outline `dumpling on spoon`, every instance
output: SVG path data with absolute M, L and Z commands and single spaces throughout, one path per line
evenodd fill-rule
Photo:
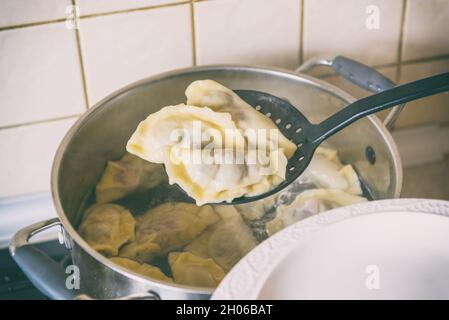
M 151 162 L 164 164 L 171 184 L 177 184 L 200 205 L 207 203 L 230 202 L 235 198 L 247 195 L 254 196 L 268 191 L 284 180 L 288 158 L 292 156 L 296 149 L 295 145 L 282 135 L 273 122 L 246 103 L 229 89 L 212 80 L 194 81 L 187 89 L 188 105 L 167 106 L 149 116 L 141 122 L 127 143 L 127 151 Z
M 213 80 L 200 80 L 191 83 L 186 90 L 187 104 L 202 107 L 208 107 L 217 112 L 230 114 L 237 127 L 243 130 L 252 129 L 250 130 L 265 129 L 267 134 L 269 134 L 268 128 L 279 132 L 278 141 L 279 148 L 282 148 L 287 158 L 290 158 L 296 150 L 296 145 L 285 137 L 278 129 L 271 119 L 256 110 L 242 99 L 238 95 L 228 88 Z

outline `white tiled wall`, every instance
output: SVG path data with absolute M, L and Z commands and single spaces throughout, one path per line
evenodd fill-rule
M 145 11 L 118 14 L 86 19 L 81 22 L 80 36 L 85 69 L 88 96 L 91 105 L 110 93 L 130 83 L 150 75 L 173 69 L 187 67 L 192 65 L 192 40 L 190 14 L 190 5 L 186 4 L 177 6 Z
M 65 18 L 65 12 L 67 5 L 71 5 L 71 0 L 0 0 L 0 27 L 4 27 L 21 25 Z
M 415 125 L 418 119 L 420 124 L 441 123 L 449 123 L 449 93 L 447 92 L 436 95 L 415 101 L 409 103 L 407 108 L 401 116 L 400 126 L 404 126 Z M 425 62 L 407 65 L 402 66 L 400 79 L 400 83 L 404 83 L 412 81 L 439 73 L 449 72 L 449 57 L 448 59 Z
M 407 4 L 404 27 L 404 60 L 409 60 L 449 54 L 449 2 L 446 0 L 409 0 Z
M 49 190 L 49 171 L 54 151 L 65 132 L 81 113 L 108 94 L 129 83 L 167 70 L 196 65 L 222 63 L 254 64 L 294 69 L 307 58 L 323 54 L 343 54 L 375 67 L 393 80 L 403 82 L 435 73 L 449 70 L 449 0 L 201 0 L 47 0 L 0 0 L 0 145 L 2 152 L 0 159 L 0 198 Z M 413 103 L 400 120 L 399 126 L 418 125 L 431 122 L 445 124 L 449 123 L 449 107 L 448 94 Z M 79 30 L 68 29 L 65 24 L 66 8 L 73 3 L 78 4 L 81 14 Z M 366 29 L 368 5 L 379 9 L 379 29 Z M 324 78 L 357 96 L 365 95 L 362 91 L 334 76 Z
M 304 0 L 304 37 L 303 41 L 305 58 L 309 58 L 324 53 L 332 54 L 337 53 L 351 57 L 367 64 L 376 66 L 394 63 L 397 62 L 399 34 L 400 36 L 401 17 L 403 0 L 346 0 L 342 1 L 326 0 L 315 1 L 311 0 Z M 367 29 L 366 24 L 368 16 L 366 10 L 368 6 L 377 6 L 380 14 L 379 29 Z
M 190 2 L 183 0 L 75 0 L 76 4 L 79 6 L 81 15 L 86 15 L 106 13 L 124 10 L 134 9 L 147 8 L 155 6 L 165 5 L 175 3 L 186 2 Z
M 1 103 L 0 116 L 0 127 L 77 114 L 84 111 L 83 90 L 77 46 L 74 31 L 66 29 L 64 22 L 7 30 L 0 33 L 0 99 Z
M 284 0 L 267 0 L 263 1 L 257 0 L 228 0 L 226 1 L 208 1 L 195 4 L 195 19 L 197 62 L 201 64 L 234 63 L 260 65 L 269 65 L 291 69 L 298 67 L 299 63 L 300 26 L 301 9 L 300 1 Z
M 51 164 L 55 153 L 60 141 L 65 133 L 73 123 L 74 119 L 63 120 L 32 125 L 19 127 L 6 130 L 0 130 L 0 144 L 2 152 L 0 159 L 0 174 L 1 178 L 0 187 L 0 194 L 2 198 L 44 191 L 49 189 Z

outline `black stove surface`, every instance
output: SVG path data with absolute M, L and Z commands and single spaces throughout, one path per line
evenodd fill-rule
M 32 284 L 11 257 L 8 249 L 0 249 L 0 300 L 22 299 L 25 300 L 45 300 L 49 299 L 37 289 Z M 69 251 L 56 240 L 55 241 L 51 241 L 34 244 L 33 245 L 45 252 L 55 260 L 62 263 L 68 259 Z

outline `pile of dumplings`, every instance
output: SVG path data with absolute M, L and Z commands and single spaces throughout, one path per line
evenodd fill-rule
M 200 206 L 185 202 L 168 202 L 160 204 L 139 214 L 133 214 L 129 209 L 115 202 L 140 190 L 153 188 L 168 182 L 163 166 L 149 163 L 139 158 L 127 153 L 119 161 L 109 161 L 96 188 L 96 203 L 86 210 L 78 231 L 85 241 L 94 249 L 118 265 L 147 277 L 157 280 L 191 286 L 215 288 L 231 268 L 258 243 L 239 211 L 234 206 L 220 205 L 206 205 Z M 152 264 L 153 260 L 165 260 L 169 267 L 165 271 Z
M 279 194 L 274 196 L 274 199 L 264 199 L 264 201 L 272 203 L 275 208 L 275 214 L 274 218 L 266 223 L 266 230 L 269 236 L 296 222 L 321 212 L 340 207 L 368 201 L 364 196 L 360 181 L 356 172 L 350 164 L 343 165 L 339 159 L 336 150 L 322 147 L 318 147 L 308 167 L 300 177 Z
M 86 210 L 78 230 L 83 239 L 94 249 L 110 259 L 113 263 L 149 278 L 161 281 L 191 286 L 215 288 L 234 265 L 262 240 L 254 235 L 256 231 L 252 228 L 253 222 L 268 220 L 262 225 L 265 238 L 298 221 L 323 211 L 342 206 L 367 201 L 363 196 L 359 179 L 351 165 L 342 165 L 335 150 L 319 147 L 310 165 L 301 177 L 280 193 L 256 202 L 239 205 L 208 205 L 198 206 L 193 203 L 168 201 L 137 214 L 117 202 L 142 190 L 152 190 L 159 185 L 168 185 L 166 173 L 162 165 L 154 164 L 127 153 L 119 161 L 109 161 L 96 187 L 96 203 Z M 161 259 L 167 262 L 168 267 L 163 270 L 152 263 Z
M 170 132 L 176 129 L 188 129 L 193 120 L 200 120 L 209 126 L 221 130 L 232 128 L 278 129 L 271 120 L 252 108 L 231 90 L 212 80 L 194 81 L 186 90 L 187 103 L 163 108 L 142 121 L 128 142 L 127 151 L 122 158 L 116 161 L 109 161 L 95 189 L 95 203 L 85 211 L 78 230 L 82 238 L 94 249 L 108 258 L 116 265 L 155 280 L 190 286 L 215 288 L 234 265 L 260 242 L 267 237 L 300 220 L 329 209 L 365 201 L 359 179 L 352 166 L 341 164 L 336 150 L 319 147 L 309 166 L 300 178 L 279 193 L 259 201 L 240 205 L 219 205 L 223 201 L 230 201 L 237 197 L 264 193 L 284 180 L 287 161 L 296 150 L 296 146 L 280 133 L 278 141 L 267 139 L 272 146 L 269 156 L 281 163 L 270 175 L 259 175 L 259 164 L 192 164 L 180 161 L 177 165 L 169 161 L 167 150 L 175 148 L 183 148 L 182 139 L 177 143 L 169 141 Z M 189 203 L 185 197 L 173 197 L 172 184 L 177 184 L 189 195 L 196 200 L 196 204 Z M 143 210 L 135 208 L 135 203 L 144 203 Z M 151 203 L 149 195 L 158 200 Z

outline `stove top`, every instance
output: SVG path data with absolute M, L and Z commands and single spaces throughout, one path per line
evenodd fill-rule
M 9 300 L 13 299 L 28 300 L 45 300 L 49 299 L 37 289 L 32 284 L 11 257 L 8 249 L 0 249 L 0 300 Z M 67 260 L 70 259 L 69 251 L 57 241 L 46 241 L 48 242 L 37 243 L 33 245 L 47 253 L 55 260 L 63 264 L 67 263 Z

